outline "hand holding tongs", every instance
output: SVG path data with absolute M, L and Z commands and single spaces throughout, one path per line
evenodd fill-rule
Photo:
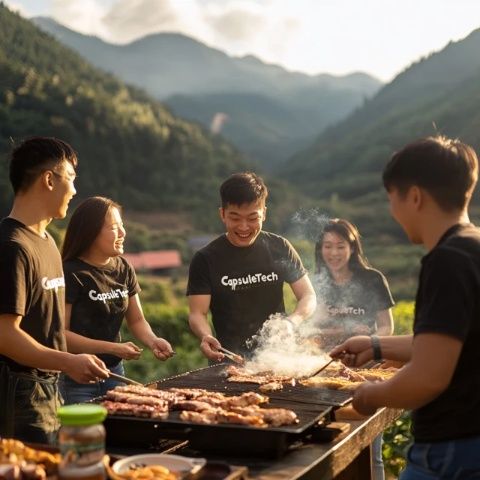
M 109 371 L 109 377 L 113 378 L 126 384 L 136 385 L 139 386 L 143 386 L 142 384 L 134 380 L 124 376 Z
M 244 358 L 240 355 L 233 352 L 224 348 L 225 347 L 220 347 L 217 349 L 223 353 L 225 357 L 238 364 L 242 365 L 246 364 Z

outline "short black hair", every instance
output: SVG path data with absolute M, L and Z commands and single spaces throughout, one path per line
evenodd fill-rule
M 397 189 L 400 194 L 404 195 L 410 187 L 415 185 L 426 190 L 444 211 L 462 210 L 469 202 L 478 178 L 478 161 L 476 153 L 472 147 L 456 139 L 452 139 L 442 136 L 433 136 L 420 139 L 407 145 L 393 155 L 383 172 L 383 182 L 386 190 Z
M 25 140 L 19 145 L 13 149 L 10 158 L 10 167 L 9 171 L 10 181 L 15 194 L 30 187 L 41 173 L 65 161 L 69 162 L 75 169 L 78 162 L 76 153 L 69 144 L 59 139 L 52 137 L 45 137 L 35 136 Z
M 252 172 L 244 172 L 231 175 L 228 179 L 223 182 L 220 188 L 220 192 L 222 207 L 225 208 L 230 204 L 239 206 L 256 202 L 261 201 L 265 202 L 268 195 L 268 190 L 262 178 L 254 173 Z

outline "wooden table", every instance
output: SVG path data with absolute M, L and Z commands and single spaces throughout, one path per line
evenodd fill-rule
M 372 416 L 361 420 L 348 420 L 350 431 L 337 437 L 333 441 L 326 443 L 313 443 L 305 444 L 290 452 L 279 460 L 247 463 L 249 470 L 249 478 L 263 480 L 285 480 L 304 479 L 327 480 L 333 479 L 340 480 L 367 480 L 371 478 L 371 443 L 381 432 L 400 416 L 401 410 L 387 409 L 383 408 Z

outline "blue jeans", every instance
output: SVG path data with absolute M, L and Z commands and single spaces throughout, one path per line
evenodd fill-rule
M 94 384 L 79 384 L 67 376 L 62 374 L 59 383 L 60 391 L 66 405 L 70 404 L 86 402 L 95 398 L 105 395 L 107 391 L 112 389 L 118 385 L 122 385 L 122 383 L 116 380 L 109 378 L 102 382 L 98 382 Z M 120 375 L 124 375 L 124 370 L 122 362 L 114 367 L 109 367 L 112 372 Z
M 480 436 L 479 436 L 443 442 L 433 443 L 414 443 L 408 452 L 408 463 L 406 468 L 400 476 L 400 480 L 431 480 L 435 479 L 456 480 L 472 480 L 476 479 L 480 480 Z

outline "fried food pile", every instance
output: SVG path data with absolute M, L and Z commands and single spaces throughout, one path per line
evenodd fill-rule
M 49 477 L 56 476 L 58 472 L 58 466 L 60 462 L 60 454 L 52 454 L 48 452 L 34 449 L 26 446 L 20 441 L 12 439 L 0 439 L 0 478 L 4 479 L 21 480 L 43 480 Z
M 179 477 L 176 473 L 161 465 L 154 465 L 140 466 L 132 465 L 127 471 L 120 473 L 116 473 L 110 466 L 108 460 L 105 464 L 108 477 L 112 480 L 175 480 Z
M 298 423 L 297 415 L 291 410 L 279 408 L 264 408 L 260 406 L 269 402 L 269 397 L 253 392 L 246 392 L 236 396 L 228 396 L 220 392 L 194 388 L 172 388 L 165 390 L 159 390 L 146 387 L 128 385 L 130 386 L 119 386 L 107 393 L 107 399 L 101 403 L 111 415 L 123 415 L 153 418 L 166 418 L 170 411 L 180 411 L 180 419 L 190 422 L 206 424 L 235 424 L 261 427 L 289 425 Z

